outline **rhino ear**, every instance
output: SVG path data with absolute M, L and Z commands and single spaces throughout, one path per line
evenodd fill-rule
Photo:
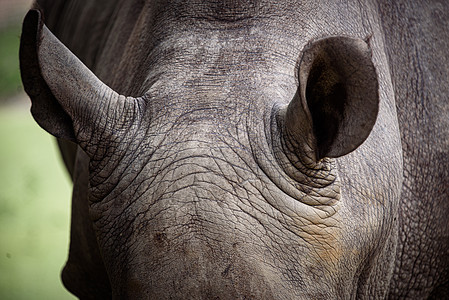
M 367 43 L 360 39 L 344 37 L 331 37 L 313 42 L 305 47 L 299 67 L 299 88 L 294 98 L 287 108 L 285 119 L 285 125 L 288 135 L 297 141 L 306 139 L 310 156 L 316 161 L 324 157 L 338 157 L 350 153 L 363 143 L 370 133 L 377 118 L 379 102 L 377 75 L 371 57 L 371 52 Z
M 70 116 L 65 111 L 55 97 L 44 79 L 39 65 L 38 52 L 38 48 L 41 41 L 41 33 L 44 25 L 43 24 L 40 11 L 36 10 L 30 10 L 26 16 L 23 23 L 19 54 L 21 75 L 24 88 L 32 101 L 31 112 L 37 123 L 44 129 L 57 137 L 75 141 L 75 136 Z
M 30 10 L 24 20 L 19 54 L 21 74 L 25 90 L 31 98 L 33 116 L 40 126 L 57 137 L 75 141 L 83 147 L 83 142 L 94 145 L 100 143 L 95 138 L 100 139 L 118 132 L 116 125 L 127 126 L 127 122 L 135 116 L 137 102 L 135 98 L 122 96 L 118 94 L 102 82 L 67 48 L 54 36 L 42 22 L 40 10 Z M 100 132 L 102 136 L 98 136 Z

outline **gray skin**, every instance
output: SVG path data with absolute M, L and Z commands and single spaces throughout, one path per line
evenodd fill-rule
M 375 3 L 371 1 L 317 2 L 285 1 L 274 4 L 263 1 L 171 1 L 42 1 L 38 1 L 41 12 L 31 10 L 24 22 L 20 54 L 23 84 L 31 99 L 33 117 L 45 129 L 59 138 L 63 156 L 74 181 L 70 254 L 62 275 L 64 286 L 82 299 L 122 298 L 139 299 L 439 299 L 449 298 L 449 197 L 449 117 L 448 87 L 449 9 L 445 3 Z

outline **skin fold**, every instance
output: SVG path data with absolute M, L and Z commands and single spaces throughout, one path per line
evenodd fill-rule
M 448 297 L 448 150 L 447 59 L 448 11 L 443 2 L 389 3 L 366 1 L 337 2 L 333 1 L 187 1 L 41 1 L 36 2 L 24 21 L 20 53 L 22 80 L 32 103 L 32 113 L 38 124 L 59 139 L 64 160 L 74 182 L 70 253 L 61 277 L 68 290 L 82 299 L 420 299 Z

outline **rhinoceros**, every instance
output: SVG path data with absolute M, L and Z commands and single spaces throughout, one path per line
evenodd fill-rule
M 449 4 L 444 1 L 356 1 L 236 0 L 148 1 L 88 0 L 54 1 L 38 0 L 25 18 L 21 40 L 20 59 L 23 84 L 32 102 L 32 114 L 39 125 L 58 138 L 63 157 L 74 182 L 69 258 L 62 272 L 63 285 L 81 299 L 447 299 L 449 295 L 449 30 Z

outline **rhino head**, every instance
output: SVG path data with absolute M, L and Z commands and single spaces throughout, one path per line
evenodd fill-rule
M 95 295 L 95 279 L 105 277 L 110 284 L 98 297 L 112 294 L 115 298 L 244 299 L 316 299 L 344 298 L 373 289 L 373 279 L 388 273 L 393 266 L 388 259 L 383 265 L 376 264 L 390 248 L 391 231 L 399 190 L 400 159 L 386 155 L 390 149 L 378 151 L 378 145 L 389 138 L 388 130 L 380 125 L 370 139 L 379 111 L 379 82 L 369 43 L 359 38 L 335 36 L 308 41 L 302 50 L 298 49 L 298 62 L 288 75 L 297 83 L 283 91 L 276 80 L 283 76 L 248 68 L 217 62 L 220 75 L 210 75 L 200 63 L 192 65 L 187 61 L 172 65 L 178 76 L 156 80 L 138 97 L 122 95 L 104 83 L 49 31 L 43 23 L 40 11 L 29 11 L 24 23 L 20 57 L 24 86 L 32 101 L 32 115 L 44 129 L 57 137 L 75 142 L 80 148 L 77 168 L 85 168 L 88 212 L 83 221 L 92 224 L 94 239 L 104 271 L 88 281 L 75 274 L 90 263 L 69 262 L 64 272 L 66 286 L 77 295 Z

